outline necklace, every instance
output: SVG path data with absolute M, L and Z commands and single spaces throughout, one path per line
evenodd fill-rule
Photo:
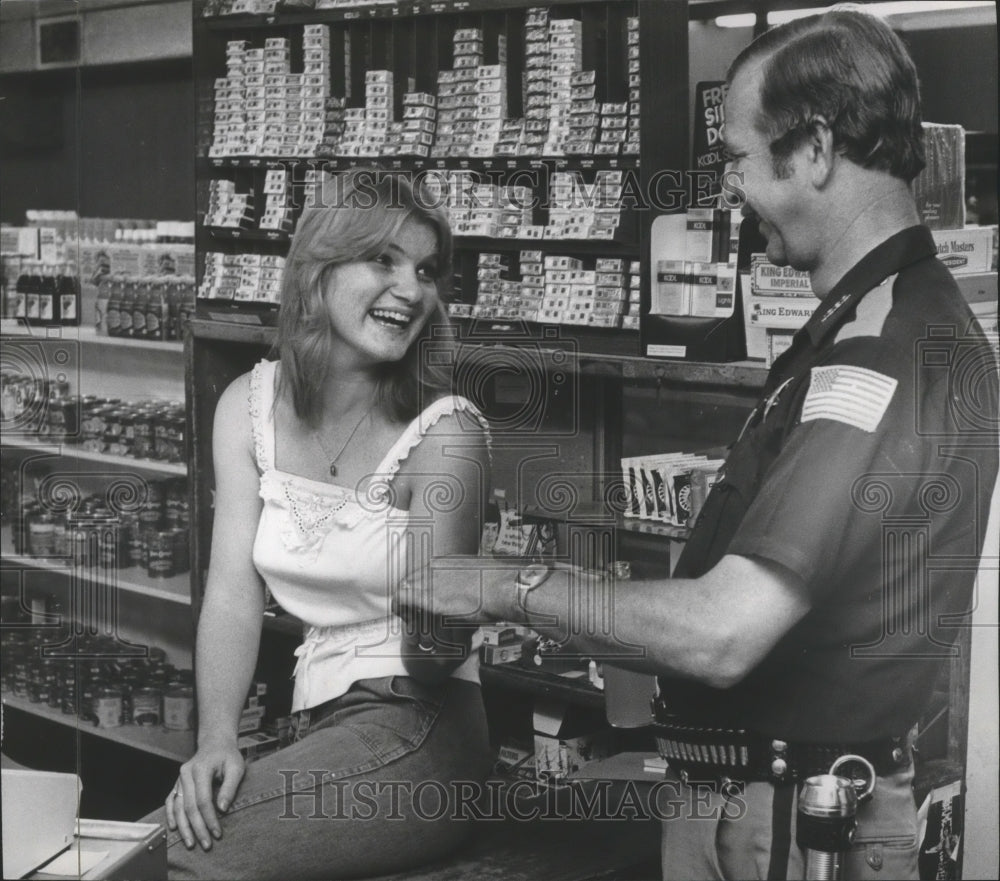
M 354 437 L 362 424 L 371 413 L 375 405 L 374 401 L 362 415 L 354 427 L 347 439 L 335 455 L 331 455 L 325 444 L 321 435 L 318 430 L 313 429 L 312 433 L 320 448 L 330 461 L 329 466 L 329 472 L 330 476 L 336 476 L 338 472 L 336 464 L 338 460 L 343 454 Z

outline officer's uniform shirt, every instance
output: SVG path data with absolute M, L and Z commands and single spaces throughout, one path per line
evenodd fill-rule
M 769 373 L 763 397 L 751 415 L 701 513 L 675 571 L 675 577 L 698 577 L 729 553 L 776 562 L 800 577 L 812 609 L 740 684 L 725 690 L 661 677 L 660 691 L 679 721 L 754 730 L 768 736 L 808 742 L 853 742 L 904 734 L 917 719 L 930 694 L 938 668 L 967 619 L 997 465 L 997 378 L 992 354 L 948 270 L 939 262 L 930 232 L 922 226 L 903 230 L 873 250 L 835 286 Z

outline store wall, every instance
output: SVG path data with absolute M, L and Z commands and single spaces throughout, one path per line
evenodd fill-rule
M 924 119 L 934 122 L 963 125 L 968 131 L 979 131 L 994 134 L 998 133 L 998 103 L 997 32 L 995 26 L 977 25 L 903 31 L 901 35 L 916 63 L 922 86 Z M 723 79 L 730 63 L 752 38 L 751 28 L 719 28 L 712 22 L 694 21 L 689 27 L 691 99 L 693 107 L 694 84 L 702 80 Z
M 188 219 L 194 216 L 194 100 L 190 59 L 99 68 L 24 75 L 14 74 L 0 78 L 0 129 L 0 159 L 5 169 L 0 181 L 0 221 L 23 224 L 26 208 L 75 209 L 81 216 Z
M 961 124 L 968 130 L 996 134 L 998 130 L 998 97 L 997 32 L 995 27 L 976 26 L 906 32 L 901 35 L 915 60 L 920 75 L 925 119 L 938 123 Z

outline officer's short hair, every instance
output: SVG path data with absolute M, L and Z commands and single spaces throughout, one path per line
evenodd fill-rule
M 902 41 L 884 21 L 857 8 L 837 7 L 823 14 L 795 20 L 765 33 L 746 48 L 734 61 L 727 76 L 728 82 L 748 63 L 763 60 L 759 128 L 770 139 L 776 171 L 810 134 L 817 118 L 822 116 L 833 133 L 835 149 L 861 167 L 885 171 L 909 183 L 924 166 L 919 84 L 915 66 Z

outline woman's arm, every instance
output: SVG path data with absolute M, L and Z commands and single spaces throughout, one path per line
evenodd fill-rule
M 205 594 L 199 618 L 196 648 L 196 666 L 199 719 L 197 754 L 182 766 L 179 779 L 180 799 L 167 797 L 168 827 L 178 826 L 189 848 L 196 836 L 206 850 L 211 846 L 211 836 L 221 835 L 216 809 L 225 810 L 232 801 L 244 773 L 244 762 L 237 748 L 238 721 L 256 664 L 265 596 L 263 584 L 252 563 L 252 550 L 262 505 L 259 495 L 259 478 L 254 462 L 251 423 L 248 408 L 249 380 L 245 375 L 230 385 L 219 399 L 214 421 L 213 456 L 216 483 L 211 557 Z M 213 784 L 219 783 L 218 795 L 213 800 Z
M 418 571 L 433 558 L 478 553 L 485 507 L 490 482 L 490 464 L 485 432 L 478 426 L 470 427 L 470 419 L 447 415 L 430 428 L 419 445 L 413 450 L 404 467 L 406 482 L 411 492 L 409 523 L 409 571 Z M 476 626 L 446 626 L 442 617 L 425 614 L 407 614 L 404 620 L 407 625 L 404 662 L 413 677 L 432 684 L 447 678 L 467 657 Z

